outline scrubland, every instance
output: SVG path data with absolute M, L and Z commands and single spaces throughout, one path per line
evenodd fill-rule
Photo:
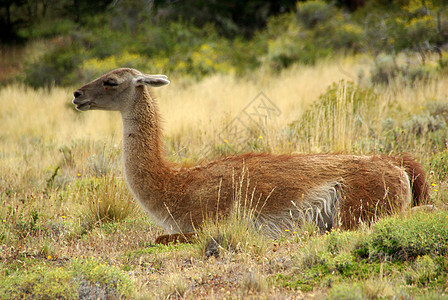
M 437 72 L 411 80 L 405 74 L 385 84 L 374 84 L 371 67 L 366 57 L 331 57 L 319 61 L 314 65 L 295 65 L 278 73 L 263 68 L 243 77 L 215 74 L 198 81 L 171 73 L 169 86 L 155 90 L 163 120 L 167 156 L 169 160 L 188 166 L 231 153 L 246 151 L 282 153 L 338 152 L 361 154 L 390 154 L 409 153 L 425 165 L 431 190 L 431 203 L 439 209 L 435 212 L 406 213 L 382 219 L 370 227 L 366 225 L 353 232 L 335 231 L 321 235 L 311 224 L 299 232 L 287 232 L 279 240 L 272 240 L 259 234 L 247 225 L 250 212 L 236 214 L 231 220 L 216 223 L 209 221 L 195 244 L 153 245 L 154 238 L 163 232 L 153 224 L 132 198 L 123 179 L 121 161 L 121 120 L 118 113 L 95 111 L 80 113 L 71 104 L 73 88 L 32 89 L 19 84 L 0 87 L 0 299 L 61 298 L 100 299 L 123 298 L 199 298 L 308 299 L 445 298 L 448 285 L 448 215 L 445 210 L 448 203 L 448 78 L 444 72 Z M 270 117 L 259 107 L 265 117 L 262 121 L 248 124 L 246 112 L 258 104 L 260 91 L 263 95 L 264 103 L 276 108 L 276 114 Z M 246 122 L 236 135 L 231 133 L 236 119 Z

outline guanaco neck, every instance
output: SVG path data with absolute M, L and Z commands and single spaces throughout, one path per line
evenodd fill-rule
M 123 156 L 125 175 L 130 187 L 140 202 L 150 211 L 155 211 L 165 210 L 165 206 L 170 203 L 164 203 L 167 186 L 172 176 L 170 165 L 164 158 L 164 148 L 162 143 L 158 109 L 157 105 L 151 95 L 148 88 L 144 87 L 138 87 L 128 108 L 121 113 L 123 124 Z

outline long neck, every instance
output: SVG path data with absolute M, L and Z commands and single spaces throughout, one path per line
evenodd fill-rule
M 123 128 L 123 154 L 125 174 L 129 185 L 133 192 L 146 208 L 150 210 L 159 206 L 166 190 L 166 186 L 170 179 L 170 167 L 168 162 L 164 158 L 164 149 L 161 137 L 161 132 L 159 120 L 158 108 L 148 89 L 143 87 L 137 89 L 131 106 L 124 112 L 122 112 Z

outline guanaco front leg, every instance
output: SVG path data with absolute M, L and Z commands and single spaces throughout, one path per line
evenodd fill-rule
M 190 233 L 172 234 L 163 235 L 159 236 L 155 239 L 155 244 L 158 244 L 167 245 L 171 243 L 175 244 L 180 243 L 191 243 L 197 240 L 197 234 L 193 232 Z

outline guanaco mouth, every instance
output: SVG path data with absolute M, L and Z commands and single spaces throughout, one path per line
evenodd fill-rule
M 82 111 L 86 111 L 90 109 L 92 102 L 89 100 L 84 101 L 76 98 L 71 102 L 75 105 L 76 105 L 76 109 Z

